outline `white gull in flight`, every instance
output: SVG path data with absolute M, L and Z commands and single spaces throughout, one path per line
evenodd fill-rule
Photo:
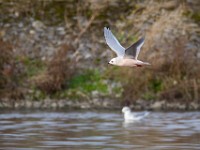
M 123 47 L 121 45 L 114 35 L 112 33 L 109 28 L 104 27 L 104 34 L 106 41 L 106 42 L 111 49 L 117 54 L 117 57 L 113 58 L 109 61 L 109 65 L 110 64 L 118 66 L 136 67 L 141 67 L 145 65 L 151 65 L 147 62 L 144 62 L 137 59 L 139 54 L 140 50 L 144 43 L 144 38 L 139 39 L 139 40 L 126 49 Z

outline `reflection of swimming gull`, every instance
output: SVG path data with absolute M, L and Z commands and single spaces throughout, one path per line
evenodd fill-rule
M 106 42 L 111 49 L 117 54 L 117 57 L 114 58 L 110 60 L 109 64 L 115 65 L 118 66 L 138 67 L 141 67 L 145 65 L 151 65 L 147 62 L 143 62 L 137 59 L 138 56 L 141 48 L 144 43 L 144 38 L 139 39 L 138 41 L 133 44 L 128 48 L 126 49 L 123 47 L 121 45 L 116 38 L 108 28 L 104 27 L 104 34 L 106 41 Z
M 131 112 L 131 109 L 129 107 L 125 106 L 126 107 L 123 107 L 122 111 L 124 114 L 124 120 L 127 121 L 135 121 L 143 119 L 145 117 L 149 114 L 149 112 L 135 113 Z

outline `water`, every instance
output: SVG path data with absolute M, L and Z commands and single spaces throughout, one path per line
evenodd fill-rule
M 107 112 L 99 111 L 74 111 L 72 112 L 50 111 L 0 111 L 0 149 L 5 150 L 17 150 L 62 149 L 74 149 L 78 150 L 87 149 L 99 149 L 110 150 L 123 149 L 146 150 L 179 150 L 177 149 L 186 150 L 200 150 L 200 112 L 169 112 L 165 113 L 161 112 L 152 112 L 148 117 L 141 121 L 127 124 L 123 122 L 123 117 L 120 111 Z

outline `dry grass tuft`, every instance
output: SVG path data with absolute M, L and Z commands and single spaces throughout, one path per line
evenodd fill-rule
M 6 97 L 12 99 L 18 99 L 23 97 L 22 91 L 19 86 L 19 77 L 21 73 L 18 67 L 17 68 L 17 63 L 13 52 L 13 48 L 11 44 L 7 42 L 4 42 L 1 38 L 0 40 L 0 98 L 4 98 Z
M 51 94 L 63 89 L 66 85 L 66 81 L 70 80 L 75 71 L 76 66 L 76 62 L 68 57 L 68 53 L 69 54 L 72 47 L 64 44 L 63 46 L 62 44 L 52 59 L 48 62 L 47 69 L 47 70 L 40 74 L 35 77 L 34 76 L 33 82 L 35 82 L 36 87 L 48 94 Z

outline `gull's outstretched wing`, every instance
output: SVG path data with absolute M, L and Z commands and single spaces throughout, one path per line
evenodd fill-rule
M 109 28 L 104 27 L 104 34 L 106 41 L 106 42 L 111 49 L 118 55 L 116 56 L 123 57 L 125 53 L 125 48 L 121 46 L 121 45 L 116 38 L 109 29 Z
M 133 44 L 128 48 L 125 50 L 125 57 L 133 58 L 137 60 L 137 58 L 139 54 L 140 50 L 144 43 L 145 38 L 143 36 L 142 38 L 138 40 L 138 41 Z

